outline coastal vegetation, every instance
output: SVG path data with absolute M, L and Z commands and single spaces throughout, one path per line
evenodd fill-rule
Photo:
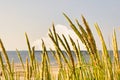
M 28 52 L 29 56 L 28 58 L 26 58 L 26 63 L 24 63 L 20 54 L 20 52 L 17 48 L 16 51 L 22 67 L 22 71 L 18 71 L 16 70 L 14 60 L 13 60 L 11 64 L 7 54 L 7 53 L 3 44 L 2 40 L 0 38 L 0 50 L 1 48 L 0 57 L 0 79 L 3 80 L 3 79 L 8 80 L 23 80 L 21 79 L 28 80 L 120 80 L 120 67 L 119 56 L 117 40 L 116 35 L 115 29 L 112 37 L 113 57 L 113 62 L 111 59 L 105 42 L 101 31 L 97 23 L 95 23 L 95 28 L 98 34 L 99 38 L 101 42 L 102 48 L 101 53 L 102 51 L 102 55 L 101 56 L 97 47 L 96 42 L 93 35 L 89 25 L 88 24 L 85 18 L 82 15 L 82 20 L 84 24 L 84 26 L 82 26 L 76 19 L 76 25 L 74 24 L 66 14 L 63 14 L 67 20 L 71 28 L 75 33 L 84 45 L 90 57 L 89 61 L 87 63 L 85 60 L 82 54 L 81 53 L 80 45 L 78 41 L 77 44 L 71 36 L 69 36 L 70 41 L 72 45 L 72 50 L 64 34 L 63 34 L 61 38 L 56 32 L 54 24 L 52 25 L 52 29 L 49 29 L 49 34 L 48 34 L 54 45 L 54 50 L 50 48 L 51 54 L 55 59 L 57 63 L 57 66 L 51 66 L 51 62 L 49 58 L 45 43 L 42 39 L 42 57 L 39 57 L 43 60 L 41 62 L 37 61 L 35 55 L 35 47 L 31 47 L 28 36 L 25 32 L 25 35 L 28 48 Z M 64 55 L 62 50 L 60 47 L 61 44 L 64 49 Z M 73 53 L 74 54 L 77 61 L 76 63 L 73 57 Z M 28 61 L 28 59 L 29 57 L 30 61 Z M 57 69 L 55 72 L 54 69 Z

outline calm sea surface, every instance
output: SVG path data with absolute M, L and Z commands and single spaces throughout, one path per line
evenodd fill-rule
M 17 55 L 16 51 L 7 51 L 7 53 L 10 61 L 11 63 L 13 59 L 15 63 L 20 63 L 19 59 Z M 24 63 L 26 60 L 27 57 L 29 60 L 28 51 L 20 51 L 21 56 Z M 35 52 L 35 56 L 37 60 L 37 61 L 41 62 L 42 59 L 41 58 L 42 51 L 37 51 Z M 82 53 L 84 58 L 86 61 L 86 62 L 90 59 L 88 53 L 85 51 L 81 51 L 81 53 Z M 49 59 L 50 57 L 51 64 L 56 64 L 56 62 L 50 51 L 48 51 Z M 111 58 L 112 61 L 113 59 L 113 52 L 111 51 L 109 51 L 109 54 Z M 73 55 L 75 62 L 76 60 L 76 58 L 73 51 Z M 64 51 L 63 53 L 65 53 Z M 119 52 L 120 54 L 120 51 Z M 101 53 L 100 52 L 100 54 L 101 54 Z M 120 56 L 120 55 L 119 54 L 119 56 Z

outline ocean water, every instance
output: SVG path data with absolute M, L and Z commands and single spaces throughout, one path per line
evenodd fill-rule
M 17 55 L 16 51 L 7 51 L 7 53 L 10 61 L 11 63 L 13 59 L 15 63 L 20 63 L 19 59 Z M 26 58 L 28 58 L 29 61 L 29 58 L 28 51 L 20 51 L 20 54 L 24 63 L 26 62 Z M 42 58 L 41 53 L 42 55 L 42 51 L 35 51 L 35 56 L 38 62 L 41 62 Z M 86 62 L 88 62 L 90 58 L 87 52 L 88 51 L 81 51 L 82 54 Z M 56 64 L 56 62 L 50 51 L 48 51 L 48 54 L 51 64 Z M 109 54 L 111 58 L 112 61 L 113 59 L 113 52 L 111 51 L 109 51 Z M 76 58 L 74 52 L 72 52 L 72 56 L 73 55 L 75 62 L 76 60 Z M 102 54 L 100 50 L 100 56 Z M 63 53 L 64 54 L 65 54 L 64 50 Z M 120 54 L 120 51 L 119 52 Z M 120 55 L 119 54 L 119 56 L 120 56 Z M 67 57 L 67 56 L 66 55 L 66 57 Z

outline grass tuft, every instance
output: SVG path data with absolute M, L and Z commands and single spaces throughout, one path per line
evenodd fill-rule
M 10 61 L 7 53 L 1 39 L 0 40 L 0 50 L 1 48 L 0 55 L 0 71 L 1 69 L 0 75 L 0 79 L 3 80 L 21 80 L 21 78 L 27 80 L 120 80 L 120 69 L 119 52 L 116 34 L 115 30 L 114 30 L 112 38 L 113 54 L 113 56 L 112 56 L 114 60 L 112 61 L 110 57 L 109 53 L 101 31 L 97 23 L 95 25 L 96 30 L 98 35 L 99 36 L 102 47 L 102 56 L 100 53 L 98 49 L 97 48 L 96 42 L 93 35 L 92 31 L 85 18 L 85 17 L 82 16 L 82 19 L 84 26 L 81 25 L 77 19 L 75 20 L 77 24 L 76 26 L 64 12 L 63 14 L 67 20 L 71 28 L 75 33 L 78 37 L 77 43 L 69 34 L 69 39 L 72 46 L 68 43 L 68 39 L 64 36 L 64 33 L 61 38 L 60 36 L 56 31 L 54 24 L 52 24 L 52 29 L 49 29 L 49 34 L 48 34 L 51 40 L 53 45 L 54 45 L 54 49 L 51 49 L 50 47 L 50 53 L 47 51 L 46 46 L 44 41 L 42 39 L 42 53 L 39 55 L 42 55 L 42 57 L 39 57 L 43 60 L 41 62 L 37 61 L 36 57 L 35 56 L 35 47 L 31 47 L 29 39 L 27 33 L 25 33 L 26 40 L 28 48 L 28 53 L 29 57 L 27 58 L 26 59 L 26 63 L 23 62 L 20 52 L 16 49 L 17 54 L 20 61 L 20 64 L 22 65 L 23 73 L 22 71 L 20 72 L 16 70 L 15 69 L 15 64 L 13 59 L 12 64 Z M 79 40 L 83 43 L 86 48 L 86 52 L 87 52 L 90 58 L 87 62 L 86 60 L 86 57 L 83 56 L 86 55 L 82 53 L 80 47 Z M 51 63 L 50 56 L 48 55 L 52 55 L 55 60 L 57 64 L 56 66 L 52 66 Z M 53 68 L 57 70 L 54 72 Z M 63 49 L 61 47 L 62 45 Z M 29 60 L 30 58 L 30 62 Z

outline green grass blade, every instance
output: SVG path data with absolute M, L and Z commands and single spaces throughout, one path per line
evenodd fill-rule
M 26 58 L 26 80 L 30 80 L 30 74 L 29 71 L 30 73 L 29 69 L 29 65 L 28 58 Z
M 17 54 L 20 61 L 24 70 L 25 70 L 25 67 L 21 56 L 19 51 L 18 50 L 17 48 L 16 50 Z
M 67 59 L 65 57 L 61 49 L 60 49 L 59 44 L 57 44 L 57 42 L 55 41 L 55 36 L 54 36 L 56 34 L 57 35 L 57 33 L 56 32 L 54 32 L 54 35 L 50 32 L 49 36 L 51 39 L 55 47 L 56 53 L 60 61 L 61 60 L 61 56 L 64 61 L 69 67 L 71 67 L 67 64 L 68 63 Z M 51 30 L 50 30 L 51 31 Z M 55 30 L 54 31 L 55 31 Z M 57 37 L 58 37 L 58 36 Z
M 96 23 L 95 25 L 96 29 L 102 44 L 102 53 L 103 51 L 102 55 L 103 54 L 102 58 L 103 56 L 104 65 L 102 65 L 106 68 L 104 68 L 105 70 L 105 74 L 107 74 L 106 78 L 110 80 L 114 79 L 113 78 L 112 66 L 110 58 L 108 52 L 104 39 L 98 25 Z
M 82 19 L 85 26 L 87 34 L 87 39 L 90 44 L 89 46 L 90 46 L 91 52 L 94 57 L 94 60 L 95 60 L 95 64 L 98 63 L 99 60 L 99 58 L 98 58 L 98 54 L 97 54 L 97 47 L 96 47 L 96 43 L 94 38 L 92 32 L 86 20 L 82 15 Z M 85 32 L 83 31 L 84 32 L 83 35 Z M 79 24 L 78 24 L 79 25 Z M 79 26 L 80 27 L 80 26 Z M 82 29 L 83 30 L 83 29 Z
M 75 68 L 75 65 L 72 53 L 69 45 L 67 41 L 67 40 L 64 35 L 62 35 L 64 40 L 67 47 L 67 52 L 70 58 L 72 65 L 73 68 Z
M 119 65 L 119 58 L 118 47 L 117 42 L 115 29 L 114 31 L 112 40 L 113 46 L 113 50 L 115 63 L 118 65 Z
M 5 49 L 1 39 L 0 40 L 0 47 L 2 50 L 3 55 L 5 59 L 5 61 L 8 67 L 8 70 L 10 74 L 10 79 L 14 79 L 13 76 L 13 74 L 11 68 L 10 61 L 8 57 L 7 53 Z
M 43 62 L 44 70 L 44 76 L 45 80 L 51 80 L 50 67 L 50 62 L 46 48 L 46 47 L 43 40 L 42 41 L 43 54 L 44 56 L 43 57 L 44 61 L 43 59 L 44 64 Z
M 84 44 L 84 41 L 82 35 L 75 26 L 69 18 L 64 12 L 63 14 L 69 23 L 70 26 L 78 36 L 81 40 Z
M 70 40 L 71 41 L 74 52 L 76 54 L 77 60 L 79 65 L 83 63 L 82 62 L 81 59 L 79 55 L 81 54 L 78 50 L 76 45 L 72 38 L 69 36 Z
M 2 72 L 1 72 L 3 75 L 5 79 L 6 80 L 8 80 L 8 76 L 6 74 L 5 68 L 2 57 L 1 52 L 0 53 L 0 67 L 2 68 Z
M 29 40 L 26 32 L 25 34 L 26 40 L 28 47 L 28 52 L 30 60 L 31 65 L 33 66 L 32 53 L 32 52 Z
M 113 49 L 114 63 L 114 79 L 119 80 L 120 79 L 119 75 L 120 77 L 120 72 L 117 70 L 120 70 L 119 56 L 118 46 L 117 43 L 118 45 L 116 35 L 115 29 L 112 37 L 112 43 Z

